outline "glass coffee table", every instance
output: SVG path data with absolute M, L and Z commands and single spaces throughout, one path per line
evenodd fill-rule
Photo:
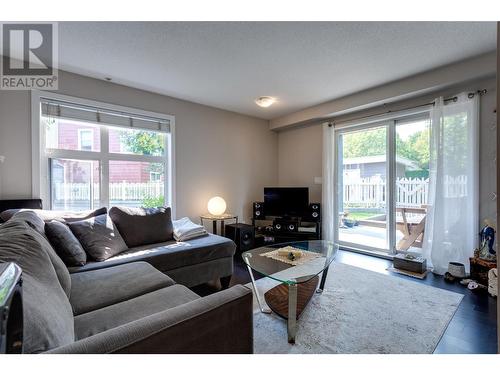
M 241 254 L 251 277 L 252 284 L 261 312 L 266 313 L 274 312 L 281 317 L 287 320 L 288 342 L 295 343 L 297 320 L 315 293 L 319 293 L 323 291 L 329 267 L 338 250 L 338 245 L 330 241 L 314 240 L 312 241 L 300 241 L 268 245 L 245 252 Z M 252 271 L 253 271 L 280 282 L 280 284 L 266 292 L 264 296 L 266 302 L 270 309 L 264 307 L 260 298 Z M 319 283 L 319 273 L 323 274 Z

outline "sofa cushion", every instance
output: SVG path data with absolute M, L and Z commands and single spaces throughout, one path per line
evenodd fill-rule
M 23 211 L 15 214 L 9 221 L 21 222 L 25 222 L 39 233 L 42 238 L 40 240 L 44 245 L 44 249 L 48 254 L 57 275 L 60 284 L 68 297 L 69 297 L 71 286 L 71 279 L 67 268 L 60 257 L 56 253 L 48 241 L 46 237 L 44 229 L 45 223 L 34 211 Z
M 67 266 L 81 266 L 85 264 L 87 260 L 87 257 L 85 251 L 80 243 L 66 224 L 56 220 L 54 220 L 45 224 L 45 234 L 56 252 Z
M 23 308 L 24 330 L 24 353 L 31 353 L 42 352 L 60 346 L 68 344 L 74 341 L 74 321 L 70 303 L 59 282 L 53 266 L 46 249 L 48 244 L 44 237 L 34 230 L 27 223 L 20 221 L 10 221 L 0 227 L 0 262 L 15 262 L 20 266 L 23 272 Z
M 45 210 L 37 209 L 11 209 L 4 211 L 0 213 L 0 218 L 5 221 L 9 220 L 12 217 L 18 212 L 30 211 L 34 212 L 44 221 L 58 220 L 65 222 L 69 222 L 82 220 L 108 213 L 107 212 L 107 207 L 103 207 L 95 210 L 75 211 L 76 212 L 68 211 Z
M 139 208 L 117 207 L 112 207 L 109 211 L 109 215 L 114 222 L 128 247 L 133 247 L 150 244 L 165 242 L 173 239 L 173 228 L 171 216 L 171 211 L 170 207 L 166 208 L 162 207 L 156 208 Z
M 24 221 L 29 224 L 32 228 L 36 230 L 40 233 L 44 235 L 45 235 L 44 229 L 45 225 L 45 223 L 42 218 L 33 211 L 27 210 L 22 210 L 24 211 L 19 211 L 14 214 L 11 218 L 11 220 L 19 220 Z
M 122 325 L 165 310 L 187 303 L 200 298 L 199 296 L 184 286 L 180 285 L 173 285 L 140 296 L 135 298 L 84 314 L 75 317 L 75 334 L 78 339 L 82 339 L 96 334 Z
M 132 248 L 103 262 L 87 262 L 87 264 L 81 267 L 71 267 L 69 272 L 77 272 L 108 267 L 138 261 L 144 261 L 149 263 L 162 272 L 186 266 L 193 265 L 217 259 L 234 256 L 236 246 L 232 240 L 217 235 L 209 234 L 208 236 L 202 237 L 179 243 L 174 241 Z
M 105 214 L 84 220 L 73 222 L 69 222 L 68 225 L 85 250 L 92 259 L 96 261 L 103 261 L 126 250 L 127 246 L 121 236 L 119 232 L 109 216 Z
M 156 269 L 149 264 L 144 262 L 135 262 L 109 268 L 72 274 L 72 285 L 70 301 L 75 315 L 86 313 L 95 310 L 139 296 L 174 284 L 173 280 Z

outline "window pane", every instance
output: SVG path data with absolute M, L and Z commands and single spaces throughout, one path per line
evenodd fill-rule
M 158 132 L 141 130 L 114 128 L 110 127 L 109 130 L 109 149 L 111 153 L 116 153 L 142 155 L 162 156 L 165 155 L 165 134 Z
M 79 147 L 78 145 L 79 150 L 92 151 L 93 145 L 93 129 L 79 129 Z
M 381 126 L 362 130 L 347 132 L 339 136 L 338 152 L 339 162 L 338 179 L 341 183 L 342 193 L 339 197 L 338 207 L 339 227 L 339 240 L 352 244 L 360 245 L 386 251 L 389 249 L 386 211 L 387 205 L 386 199 L 387 171 L 386 161 L 387 147 L 386 143 L 387 133 L 387 126 Z
M 83 122 L 52 118 L 42 116 L 42 125 L 45 130 L 47 148 L 69 150 L 96 151 L 96 152 L 100 151 L 100 135 L 99 126 Z
M 164 167 L 163 163 L 136 162 L 128 161 L 110 161 L 109 170 L 109 188 L 110 206 L 118 205 L 136 207 L 156 207 L 165 205 L 164 188 L 165 180 Z
M 396 159 L 395 194 L 396 246 L 396 250 L 401 251 L 421 252 L 425 226 L 426 210 L 428 201 L 430 140 L 430 121 L 426 119 L 402 122 L 404 121 L 396 121 Z
M 69 210 L 73 211 L 93 209 L 99 207 L 99 162 L 95 161 L 60 159 L 50 159 L 51 189 L 51 206 L 53 210 Z

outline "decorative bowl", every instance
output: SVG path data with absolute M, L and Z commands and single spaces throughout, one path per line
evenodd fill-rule
M 464 264 L 456 262 L 450 262 L 448 266 L 448 272 L 453 276 L 457 278 L 464 278 L 466 277 L 465 266 Z

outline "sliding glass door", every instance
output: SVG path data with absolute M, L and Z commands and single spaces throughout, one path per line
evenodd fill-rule
M 429 116 L 425 113 L 366 124 L 350 126 L 336 132 L 337 153 L 336 160 L 337 196 L 336 209 L 337 219 L 336 238 L 343 247 L 366 251 L 390 254 L 399 251 L 419 252 L 424 233 L 428 186 L 429 150 Z

